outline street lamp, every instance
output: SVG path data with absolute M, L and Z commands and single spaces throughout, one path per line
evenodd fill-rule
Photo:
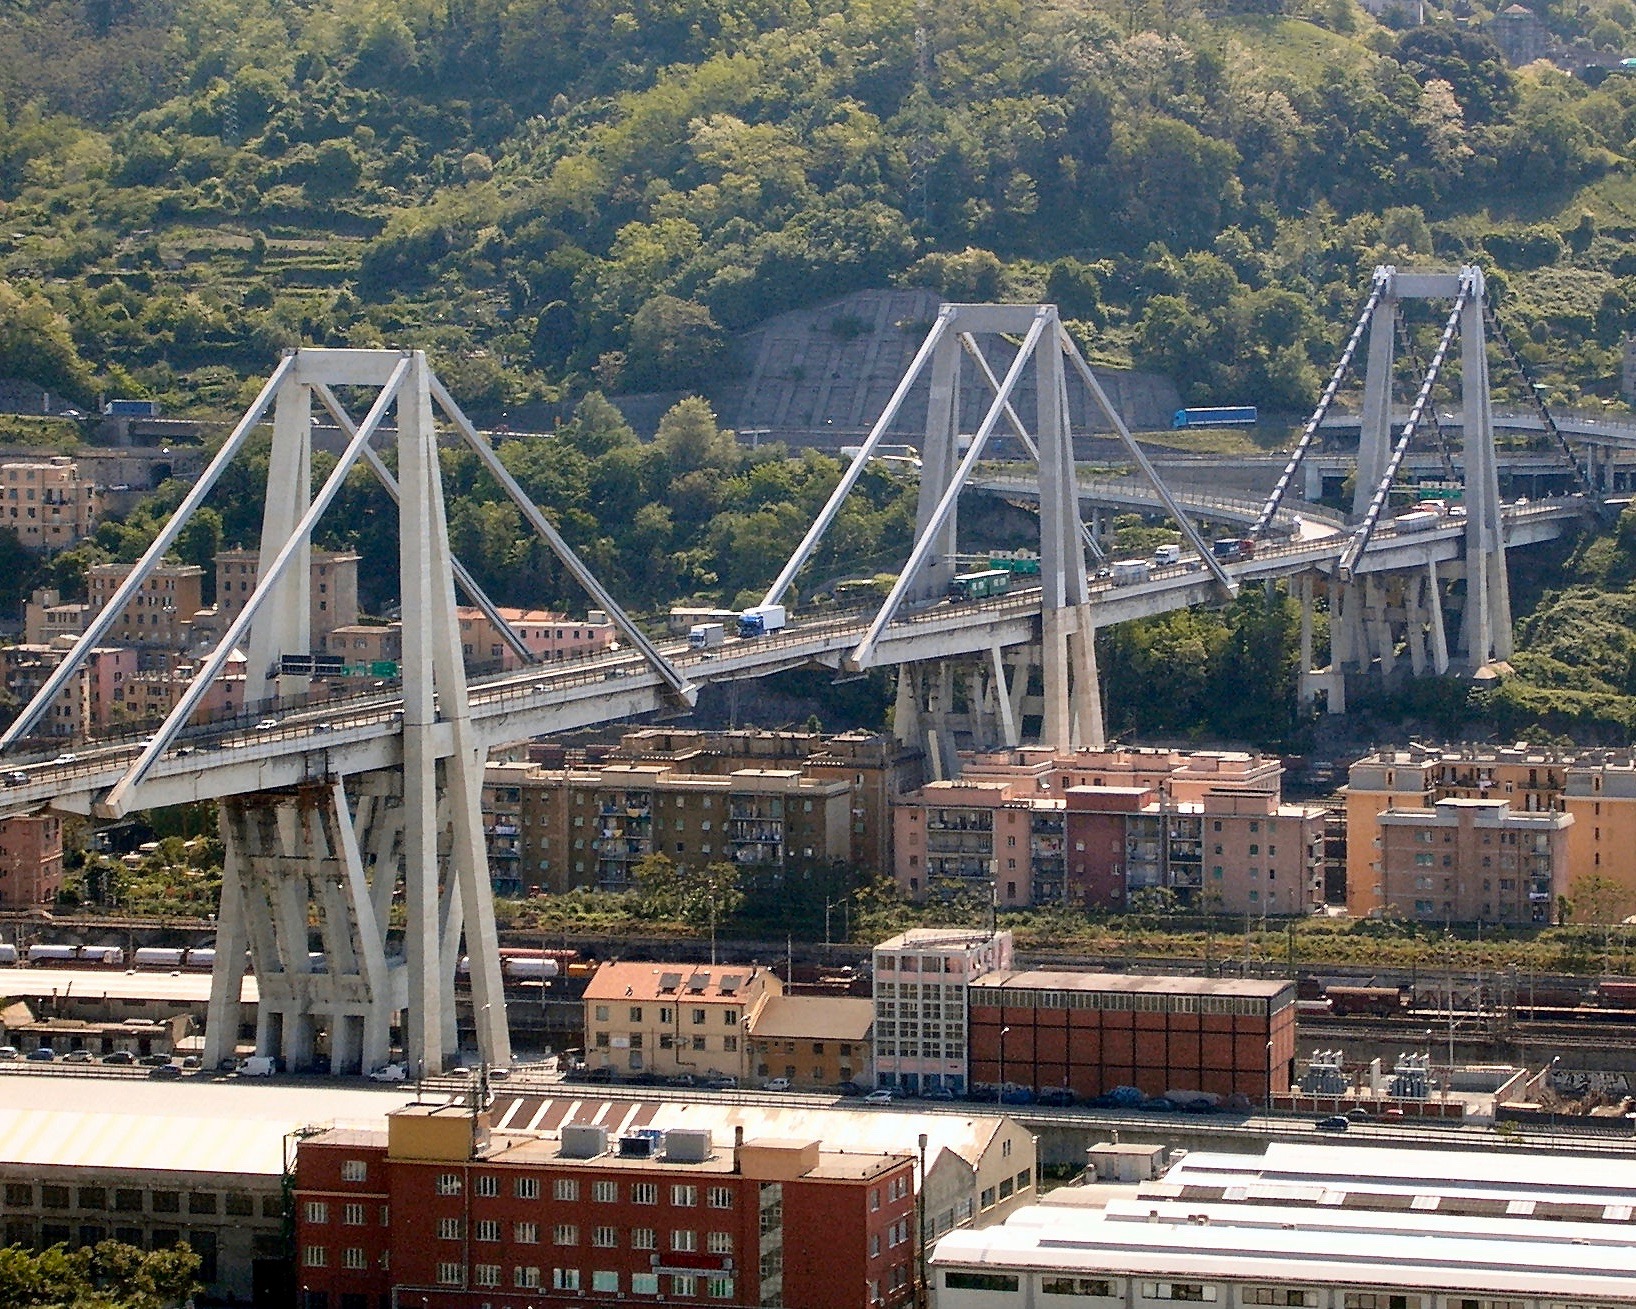
M 1267 1112 L 1271 1114 L 1273 1106 L 1272 1053 L 1274 1042 L 1271 1038 L 1265 1042 L 1265 1071 L 1266 1079 L 1265 1102 Z
M 999 1099 L 1002 1103 L 1006 1085 L 1005 1070 L 1005 1039 L 1011 1030 L 1010 1026 L 1002 1026 L 999 1035 Z

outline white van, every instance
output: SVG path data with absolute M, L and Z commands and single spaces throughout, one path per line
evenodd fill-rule
M 273 1075 L 276 1071 L 276 1061 L 273 1057 L 261 1056 L 252 1056 L 243 1060 L 239 1065 L 236 1071 L 238 1076 L 251 1077 L 261 1077 Z

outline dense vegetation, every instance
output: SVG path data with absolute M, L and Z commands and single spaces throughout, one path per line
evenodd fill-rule
M 1488 11 L 1458 0 L 1470 21 L 1391 31 L 1346 0 L 1231 0 L 1207 15 L 1193 0 L 809 4 L 808 0 L 416 0 L 0 0 L 0 370 L 88 401 L 102 389 L 158 395 L 174 406 L 230 411 L 284 345 L 424 344 L 461 399 L 481 412 L 592 390 L 699 388 L 718 376 L 725 337 L 782 309 L 895 279 L 963 298 L 1050 297 L 1061 304 L 1099 355 L 1173 371 L 1189 394 L 1298 410 L 1310 401 L 1374 261 L 1483 260 L 1529 353 L 1564 399 L 1614 394 L 1618 339 L 1636 307 L 1636 193 L 1628 170 L 1636 128 L 1636 80 L 1615 74 L 1596 87 L 1541 64 L 1513 73 L 1478 29 Z M 1538 6 L 1559 37 L 1618 56 L 1636 29 L 1630 0 Z
M 126 1243 L 108 1240 L 70 1250 L 60 1245 L 34 1252 L 16 1245 L 0 1248 L 0 1303 L 20 1309 L 27 1306 L 54 1306 L 63 1309 L 168 1309 L 189 1302 L 199 1287 L 197 1276 L 201 1260 L 185 1244 L 149 1253 Z

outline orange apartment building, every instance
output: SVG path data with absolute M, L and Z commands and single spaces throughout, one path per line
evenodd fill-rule
M 1444 799 L 1504 800 L 1513 814 L 1565 811 L 1576 818 L 1569 830 L 1564 889 L 1572 901 L 1576 886 L 1596 880 L 1598 901 L 1607 901 L 1603 912 L 1619 918 L 1636 911 L 1636 866 L 1628 857 L 1636 838 L 1636 788 L 1628 788 L 1621 778 L 1632 771 L 1630 758 L 1603 751 L 1578 751 L 1519 744 L 1511 747 L 1414 745 L 1377 751 L 1352 763 L 1345 792 L 1347 907 L 1352 916 L 1381 915 L 1400 895 L 1385 896 L 1381 860 L 1381 815 L 1390 810 L 1431 809 Z
M 64 603 L 58 590 L 51 588 L 41 588 L 35 590 L 24 606 L 24 644 L 50 644 L 62 640 L 72 643 L 84 632 L 88 621 L 89 605 L 82 603 Z
M 356 552 L 312 550 L 309 565 L 309 609 L 312 652 L 283 652 L 288 653 L 331 652 L 328 639 L 337 628 L 357 624 L 359 612 L 357 569 L 361 558 Z M 236 619 L 256 587 L 259 575 L 259 549 L 238 548 L 219 551 L 215 557 L 216 599 L 214 610 L 200 619 L 201 636 L 206 628 L 217 638 Z
M 110 643 L 148 648 L 185 649 L 189 641 L 193 620 L 201 607 L 203 570 L 197 566 L 163 562 L 154 569 L 115 620 L 107 635 Z M 105 563 L 92 566 L 88 574 L 90 617 L 100 615 L 135 566 L 128 563 Z
M 1556 920 L 1556 899 L 1569 891 L 1568 834 L 1575 817 L 1555 809 L 1514 812 L 1506 800 L 1451 797 L 1438 800 L 1431 809 L 1390 809 L 1378 817 L 1378 880 L 1370 888 L 1384 915 L 1426 922 L 1489 922 L 1544 925 Z
M 0 465 L 0 525 L 13 529 L 22 545 L 30 549 L 52 551 L 67 548 L 94 531 L 101 513 L 101 494 L 92 482 L 81 477 L 74 459 L 58 455 L 46 461 L 13 462 Z
M 0 909 L 29 909 L 54 903 L 61 887 L 63 870 L 62 829 L 60 817 L 49 814 L 19 815 L 0 821 Z

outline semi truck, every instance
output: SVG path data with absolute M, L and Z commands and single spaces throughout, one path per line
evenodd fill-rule
M 688 645 L 694 649 L 713 649 L 722 645 L 725 639 L 725 626 L 721 623 L 705 623 L 693 625 L 688 631 Z
M 738 618 L 738 637 L 743 638 L 753 638 L 783 629 L 788 621 L 785 606 L 775 604 L 754 606 L 741 612 Z
M 1253 559 L 1255 555 L 1255 542 L 1248 538 L 1229 538 L 1212 542 L 1212 552 L 1215 558 L 1222 562 L 1235 562 Z
M 1259 420 L 1256 406 L 1187 408 L 1175 411 L 1172 422 L 1173 429 L 1238 425 L 1255 425 Z

